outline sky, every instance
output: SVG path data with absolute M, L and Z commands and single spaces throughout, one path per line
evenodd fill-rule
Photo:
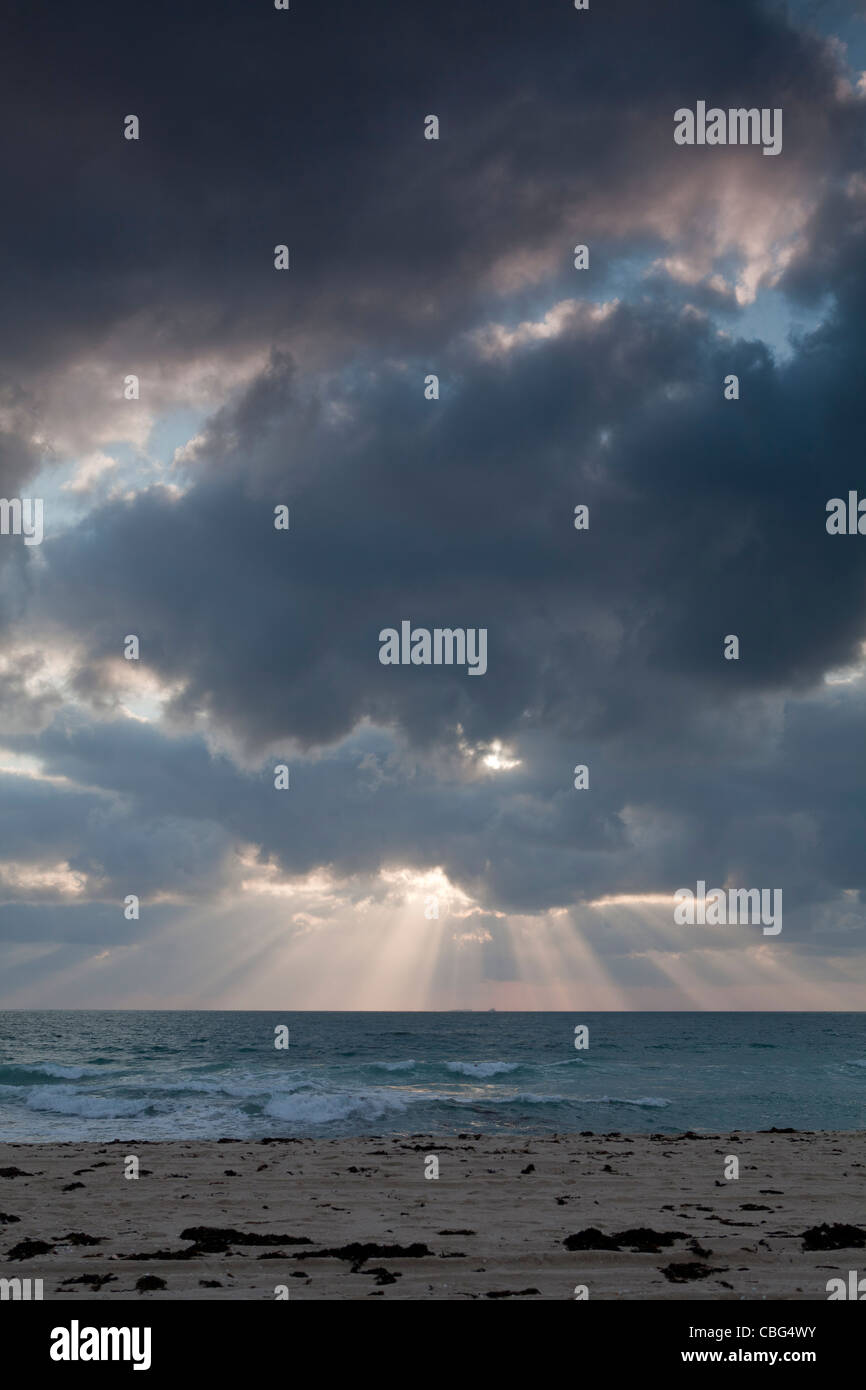
M 0 237 L 0 487 L 3 497 L 44 500 L 44 539 L 0 534 L 0 1006 L 16 1008 L 569 1009 L 862 1009 L 866 995 L 866 536 L 827 534 L 827 500 L 865 490 L 863 364 L 866 345 L 866 4 L 594 0 L 580 12 L 568 0 L 292 2 L 288 11 L 258 0 L 52 7 L 49 24 L 31 4 L 9 0 L 1 43 L 4 211 Z M 677 145 L 674 112 L 697 105 L 783 110 L 783 147 Z M 487 631 L 487 667 L 381 664 L 379 634 L 402 623 Z M 675 921 L 677 889 L 776 889 L 783 903 L 782 930 Z

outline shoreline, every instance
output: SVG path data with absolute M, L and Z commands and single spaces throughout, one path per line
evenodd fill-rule
M 0 1279 L 42 1279 L 45 1300 L 117 1299 L 230 1300 L 398 1298 L 403 1299 L 570 1299 L 583 1284 L 590 1298 L 656 1300 L 825 1300 L 827 1280 L 866 1266 L 862 1188 L 866 1165 L 866 1132 L 774 1130 L 725 1134 L 579 1134 L 509 1137 L 413 1135 L 389 1138 L 15 1142 L 0 1144 Z M 740 1176 L 725 1177 L 736 1157 Z

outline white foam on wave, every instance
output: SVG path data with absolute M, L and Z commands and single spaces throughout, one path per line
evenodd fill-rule
M 389 1072 L 403 1072 L 413 1070 L 417 1064 L 414 1058 L 405 1060 L 393 1062 L 374 1062 L 369 1064 L 372 1068 L 382 1070 Z
M 51 1111 L 62 1114 L 96 1118 L 128 1117 L 138 1115 L 147 1110 L 151 1103 L 150 1099 L 124 1100 L 80 1093 L 71 1087 L 34 1087 L 28 1095 L 26 1104 L 29 1109 L 40 1111 Z
M 224 1080 L 203 1081 L 191 1079 L 171 1083 L 156 1079 L 151 1082 L 153 1089 L 170 1094 L 184 1094 L 210 1096 L 216 1098 L 223 1096 L 244 1101 L 254 1101 L 272 1094 L 272 1087 L 260 1080 L 257 1084 Z M 287 1078 L 286 1090 L 290 1091 L 308 1084 L 308 1078 L 297 1078 L 293 1086 L 291 1078 Z
M 447 1069 L 454 1073 L 477 1078 L 484 1078 L 512 1072 L 518 1069 L 521 1064 L 494 1061 L 484 1062 L 472 1062 L 454 1061 L 446 1063 Z
M 10 1063 L 0 1067 L 0 1073 L 13 1080 L 17 1073 L 22 1079 L 26 1085 L 32 1075 L 54 1077 L 63 1080 L 74 1080 L 79 1079 L 85 1075 L 85 1068 L 77 1066 L 65 1066 L 54 1063 L 45 1062 L 22 1065 Z
M 59 1078 L 72 1080 L 79 1079 L 85 1075 L 85 1068 L 78 1066 L 66 1066 L 50 1063 L 35 1064 L 32 1070 Z
M 491 1099 L 482 1098 L 480 1102 L 478 1096 L 455 1096 L 450 1098 L 455 1104 L 464 1106 L 477 1107 L 479 1103 L 491 1109 L 496 1107 L 520 1104 L 556 1104 L 568 1102 L 569 1098 L 561 1095 L 555 1095 L 533 1092 L 526 1092 L 502 1096 L 496 1096 Z
M 360 1115 L 373 1119 L 390 1112 L 404 1112 L 412 1102 L 429 1101 L 432 1097 L 426 1093 L 386 1091 L 323 1092 L 309 1092 L 290 1095 L 275 1095 L 265 1107 L 265 1112 L 275 1118 L 291 1122 L 325 1124 Z

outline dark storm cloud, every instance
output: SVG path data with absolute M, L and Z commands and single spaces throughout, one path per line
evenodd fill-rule
M 674 0 L 660 8 L 625 0 L 579 15 L 563 0 L 533 5 L 507 0 L 490 7 L 449 0 L 436 6 L 340 3 L 276 10 L 220 0 L 202 7 L 170 1 L 138 8 L 93 4 L 57 8 L 49 25 L 36 24 L 30 7 L 12 4 L 3 46 L 7 75 L 0 91 L 0 111 L 7 136 L 6 203 L 0 251 L 6 326 L 0 347 L 7 374 L 19 382 L 111 340 L 121 369 L 264 341 L 349 343 L 375 351 L 439 343 L 470 315 L 479 295 L 490 297 L 493 268 L 542 254 L 571 282 L 570 245 L 595 230 L 600 266 L 637 236 L 658 241 L 657 220 L 646 211 L 684 187 L 677 237 L 684 247 L 706 239 L 706 199 L 686 192 L 704 151 L 677 149 L 672 140 L 672 110 L 703 95 L 724 105 L 785 105 L 785 160 L 762 160 L 759 151 L 715 151 L 715 172 L 737 168 L 747 180 L 774 180 L 782 196 L 795 196 L 798 182 L 846 168 L 858 120 L 852 106 L 833 100 L 834 68 L 819 43 L 752 5 Z M 294 268 L 282 276 L 273 270 L 273 246 L 288 243 Z M 443 121 L 439 143 L 422 139 L 422 118 L 432 111 Z M 142 120 L 140 141 L 122 139 L 122 119 L 132 112 Z
M 579 755 L 591 765 L 591 793 L 577 794 L 570 785 L 576 744 L 541 733 L 520 740 L 521 766 L 502 777 L 469 778 L 443 759 L 420 763 L 379 735 L 370 735 L 314 761 L 293 760 L 291 793 L 275 793 L 268 771 L 245 775 L 225 760 L 211 759 L 198 739 L 168 740 L 158 730 L 130 722 L 65 732 L 51 730 L 29 745 L 70 778 L 85 774 L 114 794 L 95 809 L 85 799 L 53 805 L 47 788 L 39 805 L 6 792 L 10 820 L 19 826 L 21 840 L 10 840 L 10 853 L 28 857 L 37 832 L 41 859 L 67 858 L 72 871 L 92 874 L 102 900 L 168 890 L 204 906 L 231 886 L 230 844 L 255 843 L 261 860 L 301 876 L 324 863 L 340 879 L 360 875 L 357 886 L 344 888 L 350 899 L 368 898 L 377 868 L 401 863 L 422 870 L 436 863 L 467 892 L 500 911 L 529 913 L 618 893 L 667 893 L 697 880 L 781 887 L 785 895 L 785 940 L 808 941 L 824 904 L 850 888 L 863 890 L 863 796 L 851 750 L 857 747 L 864 716 L 863 699 L 841 691 L 831 700 L 791 707 L 786 721 L 754 721 L 751 746 L 744 738 L 735 754 L 727 727 L 711 730 L 728 738 L 675 761 L 622 762 L 601 744 L 581 739 Z M 837 915 L 822 927 L 822 941 L 840 955 L 859 948 L 860 937 Z M 634 928 L 628 922 L 606 925 L 597 949 L 617 957 L 635 948 Z M 465 928 L 487 927 L 498 941 L 502 932 L 488 920 L 472 917 Z M 125 937 L 134 941 L 146 927 L 124 923 Z
M 38 456 L 29 444 L 26 436 L 2 429 L 0 433 L 0 486 L 3 490 L 3 495 L 7 497 L 15 496 L 21 483 L 35 468 L 38 462 Z
M 373 874 L 382 865 L 439 866 L 488 908 L 527 913 L 611 893 L 667 892 L 697 879 L 783 886 L 802 910 L 791 929 L 804 939 L 817 918 L 807 910 L 862 884 L 863 795 L 849 769 L 864 714 L 858 697 L 822 693 L 822 674 L 856 659 L 864 633 L 864 541 L 825 534 L 825 504 L 861 479 L 864 237 L 860 206 L 841 178 L 857 167 L 862 116 L 855 102 L 834 98 L 835 72 L 824 49 L 744 4 L 611 4 L 580 17 L 567 4 L 407 7 L 390 4 L 254 12 L 247 6 L 60 11 L 40 35 L 19 6 L 9 53 L 18 121 L 4 257 L 16 266 L 3 359 L 25 381 L 112 340 L 144 358 L 277 346 L 269 368 L 211 419 L 191 453 L 182 497 L 159 487 L 101 508 L 41 548 L 38 564 L 16 561 L 15 615 L 72 654 L 71 694 L 103 716 L 117 698 L 117 663 L 127 632 L 141 637 L 142 665 L 173 686 L 168 733 L 132 720 L 51 718 L 53 696 L 31 697 L 11 680 L 6 693 L 16 718 L 3 742 L 94 792 L 7 778 L 5 857 L 67 863 L 111 898 L 162 891 L 207 901 L 230 881 L 232 847 L 249 842 L 287 873 Z M 709 153 L 738 178 L 745 219 L 769 183 L 781 208 L 827 183 L 782 288 L 798 300 L 838 299 L 829 321 L 780 366 L 762 343 L 722 337 L 683 301 L 731 306 L 730 291 L 674 286 L 659 272 L 603 316 L 576 304 L 556 336 L 506 345 L 484 325 L 542 317 L 556 298 L 597 292 L 624 252 L 699 251 L 712 235 L 714 211 L 704 206 Z M 677 150 L 671 138 L 673 108 L 700 99 L 785 107 L 785 152 Z M 488 628 L 488 673 L 380 666 L 378 632 L 406 617 L 416 625 Z M 115 907 L 100 901 L 98 916 L 52 906 L 44 937 L 111 942 Z M 496 777 L 471 777 L 456 750 L 497 738 L 513 744 L 522 767 Z M 512 978 L 509 939 L 485 917 L 490 976 Z M 187 731 L 203 725 L 260 766 L 250 772 Z M 571 269 L 570 247 L 593 233 L 594 268 L 584 279 Z M 0 928 L 27 940 L 33 907 L 5 908 Z M 304 344 L 328 343 L 328 376 L 312 375 Z M 292 764 L 292 792 L 273 791 L 275 761 Z M 272 270 L 274 242 L 292 246 L 290 275 Z M 438 146 L 420 138 L 427 111 L 444 121 Z M 138 146 L 120 137 L 128 111 L 143 118 Z M 572 767 L 590 764 L 591 792 L 572 790 Z M 291 532 L 273 531 L 274 504 L 291 506 Z M 440 373 L 442 400 L 423 400 L 423 377 Z M 740 635 L 741 662 L 722 660 L 725 634 Z M 604 949 L 625 954 L 633 935 L 618 927 Z M 741 400 L 722 400 L 727 373 L 740 375 Z M 572 528 L 575 504 L 591 507 L 590 531 Z
M 73 875 L 89 875 L 90 894 L 120 903 L 129 892 L 145 898 L 159 891 L 176 894 L 193 891 L 217 892 L 223 880 L 223 864 L 231 844 L 227 832 L 210 818 L 204 805 L 198 804 L 194 820 L 168 809 L 165 803 L 149 814 L 140 784 L 137 797 L 112 795 L 108 789 L 123 781 L 91 756 L 87 777 L 99 777 L 103 786 L 83 788 L 21 774 L 0 774 L 0 880 L 5 862 L 36 870 L 65 863 Z M 54 898 L 60 890 L 37 883 L 25 889 L 23 896 L 37 900 Z M 134 739 L 127 737 L 123 744 L 122 755 L 130 760 L 136 752 Z M 65 762 L 82 770 L 82 762 L 57 754 L 56 767 Z M 46 751 L 52 748 L 52 736 L 48 736 Z
M 33 857 L 35 845 L 50 846 L 51 854 L 62 859 L 73 853 L 79 841 L 81 823 L 97 801 L 97 794 L 74 788 L 62 788 L 53 783 L 18 775 L 0 774 L 0 837 L 2 841 L 4 859 L 28 861 Z
M 177 913 L 165 904 L 149 908 L 145 918 L 137 922 L 125 921 L 122 906 L 100 902 L 91 902 L 57 905 L 42 903 L 37 904 L 17 903 L 0 905 L 0 941 L 17 941 L 62 943 L 67 949 L 60 954 L 63 964 L 68 965 L 77 961 L 78 957 L 73 948 L 85 946 L 127 947 L 139 937 L 146 937 L 174 919 Z M 11 981 L 6 974 L 14 972 L 14 966 L 3 965 L 7 986 Z M 58 962 L 52 958 L 51 963 L 56 970 Z M 27 978 L 34 973 L 28 967 Z
M 53 728 L 12 745 L 43 757 L 51 769 L 128 797 L 142 843 L 152 836 L 141 882 L 172 885 L 171 817 L 204 832 L 186 886 L 212 894 L 230 840 L 252 842 L 286 871 L 300 874 L 324 863 L 343 875 L 373 872 L 384 863 L 441 864 L 451 879 L 499 910 L 532 911 L 610 892 L 666 891 L 699 878 L 781 886 L 801 905 L 861 884 L 862 799 L 847 770 L 863 709 L 816 701 L 784 737 L 773 701 L 787 690 L 818 689 L 822 672 L 855 657 L 862 630 L 864 561 L 855 539 L 827 537 L 823 502 L 848 484 L 829 486 L 828 461 L 846 457 L 857 421 L 850 322 L 843 314 L 785 368 L 775 368 L 760 345 L 720 343 L 705 323 L 654 304 L 619 309 L 597 323 L 580 314 L 561 339 L 515 349 L 508 358 L 480 364 L 463 346 L 453 362 L 459 381 L 448 400 L 430 404 L 398 374 L 354 390 L 343 424 L 293 386 L 283 363 L 205 435 L 199 479 L 180 500 L 158 490 L 105 510 L 48 547 L 33 618 L 62 623 L 97 661 L 118 653 L 127 630 L 141 635 L 143 661 L 170 682 L 187 682 L 175 715 L 204 711 L 255 752 L 283 743 L 294 771 L 291 796 L 275 802 L 268 772 L 246 776 L 195 739 L 169 740 L 139 723 Z M 463 670 L 382 668 L 377 633 L 405 616 L 420 624 L 485 625 L 490 633 L 489 674 L 473 681 Z M 342 739 L 364 718 L 399 729 L 424 766 L 413 770 L 411 754 L 377 780 L 346 750 L 306 762 L 291 750 Z M 468 740 L 512 739 L 526 765 L 502 779 L 468 783 L 450 769 L 460 723 Z M 123 877 L 131 844 L 106 821 L 89 826 L 73 866 Z M 277 534 L 270 523 L 275 498 L 292 505 L 293 530 Z M 732 366 L 741 373 L 742 401 L 721 401 L 722 376 Z M 744 642 L 740 665 L 722 661 L 722 638 L 733 630 Z M 591 795 L 570 789 L 576 761 L 591 765 Z M 590 532 L 573 532 L 574 501 L 590 503 Z M 661 828 L 642 846 L 632 816 Z M 808 751 L 809 736 L 822 740 L 816 766 Z M 91 689 L 101 668 L 83 666 Z
M 805 690 L 827 670 L 855 658 L 863 635 L 864 555 L 855 538 L 827 536 L 825 502 L 855 483 L 847 460 L 863 425 L 854 328 L 843 313 L 785 367 L 776 367 L 762 345 L 719 341 L 708 322 L 672 313 L 659 301 L 618 308 L 598 322 L 579 312 L 564 334 L 483 363 L 463 348 L 443 374 L 449 390 L 440 402 L 425 402 L 416 368 L 346 389 L 344 420 L 332 423 L 325 403 L 277 386 L 281 365 L 233 412 L 218 417 L 200 450 L 206 465 L 182 499 L 158 489 L 101 511 L 45 549 L 47 566 L 33 611 L 71 627 L 95 658 L 118 657 L 126 631 L 140 636 L 143 660 L 169 682 L 183 682 L 175 714 L 206 710 L 255 750 L 277 739 L 312 745 L 336 741 L 363 719 L 402 726 L 420 744 L 452 736 L 458 722 L 471 740 L 509 737 L 539 725 L 615 741 L 627 732 L 632 749 L 702 741 L 704 712 L 761 691 Z M 489 674 L 473 680 L 463 668 L 393 668 L 380 666 L 378 633 L 407 617 L 420 626 L 487 627 Z M 724 401 L 721 385 L 729 370 L 740 375 L 741 401 Z M 740 663 L 722 660 L 723 639 L 732 632 L 742 641 Z M 573 509 L 580 501 L 591 506 L 589 532 L 574 532 Z M 273 505 L 291 506 L 291 532 L 273 530 Z
M 175 712 L 203 710 L 255 750 L 283 741 L 294 768 L 293 792 L 278 815 L 267 775 L 241 776 L 227 759 L 212 761 L 199 741 L 171 742 L 141 724 L 52 731 L 20 747 L 41 754 L 52 768 L 129 796 L 147 825 L 168 812 L 194 822 L 211 818 L 294 873 L 326 863 L 342 874 L 371 871 L 388 862 L 441 863 L 450 877 L 501 909 L 530 911 L 608 892 L 666 891 L 696 878 L 780 884 L 801 903 L 863 882 L 857 835 L 864 809 L 849 769 L 863 708 L 838 696 L 801 705 L 786 732 L 775 701 L 787 691 L 819 691 L 822 672 L 855 657 L 862 632 L 864 561 L 856 539 L 826 536 L 824 502 L 848 483 L 829 484 L 829 461 L 847 458 L 859 428 L 853 324 L 844 311 L 785 367 L 775 367 L 761 345 L 719 342 L 706 323 L 657 303 L 619 309 L 598 323 L 579 313 L 563 338 L 515 349 L 507 359 L 480 364 L 464 346 L 456 355 L 451 399 L 429 404 L 398 375 L 354 390 L 342 425 L 299 391 L 282 363 L 204 437 L 200 480 L 179 500 L 155 491 L 106 511 L 47 548 L 41 611 L 72 629 L 97 659 L 117 654 L 125 630 L 139 632 L 144 660 L 168 680 L 188 682 Z M 405 616 L 423 622 L 488 626 L 490 671 L 474 681 L 461 669 L 390 669 L 378 663 L 378 630 Z M 344 738 L 362 718 L 397 727 L 426 762 L 420 773 L 398 762 L 390 778 L 369 781 L 351 754 L 294 762 L 291 749 Z M 460 722 L 469 740 L 514 740 L 526 767 L 501 779 L 466 784 L 448 772 Z M 642 849 L 626 810 L 666 828 Z M 571 767 L 580 760 L 592 767 L 592 796 L 572 792 Z M 729 367 L 741 374 L 742 401 L 723 402 L 720 383 Z M 740 665 L 721 659 L 724 634 L 738 631 L 744 644 Z M 293 530 L 272 531 L 273 499 L 292 505 Z M 590 532 L 573 532 L 575 499 L 591 505 Z

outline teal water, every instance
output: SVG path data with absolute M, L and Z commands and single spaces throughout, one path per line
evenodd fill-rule
M 779 1128 L 856 1130 L 866 1128 L 866 1014 L 493 1013 L 51 1012 L 0 1012 L 0 1140 L 84 1140 L 431 1133 L 540 1134 L 555 1132 L 706 1132 Z M 574 1028 L 589 1026 L 589 1050 L 575 1051 Z M 289 1049 L 275 1049 L 275 1027 L 289 1027 Z

